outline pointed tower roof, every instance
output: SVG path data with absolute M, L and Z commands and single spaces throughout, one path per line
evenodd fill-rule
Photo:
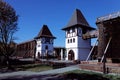
M 34 38 L 37 39 L 42 37 L 55 38 L 52 34 L 47 26 L 48 25 L 43 25 L 42 29 L 40 31 L 36 37 Z
M 95 28 L 90 27 L 90 26 L 86 20 L 82 13 L 79 9 L 76 9 L 69 22 L 67 25 L 68 26 L 66 26 L 61 30 L 65 30 L 72 27 L 76 26 L 79 27 L 77 26 L 84 28 L 93 29 Z

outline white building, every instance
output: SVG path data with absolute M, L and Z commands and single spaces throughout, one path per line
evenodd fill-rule
M 84 35 L 87 31 L 88 32 L 92 30 L 94 30 L 94 28 L 90 27 L 90 26 L 84 17 L 80 10 L 76 9 L 73 15 L 72 16 L 72 17 L 67 25 L 68 26 L 66 26 L 61 30 L 64 30 L 66 34 L 66 38 L 65 42 L 66 52 L 67 55 L 66 60 L 86 60 L 87 57 L 90 51 L 91 47 L 91 39 L 83 39 L 82 35 L 83 37 L 83 33 Z
M 38 35 L 37 36 L 36 38 L 35 36 L 36 44 L 36 52 L 35 57 L 37 58 L 48 55 L 53 55 L 53 51 L 54 47 L 53 49 L 53 43 L 55 38 L 52 34 L 47 26 L 48 25 L 43 25 L 43 26 Z

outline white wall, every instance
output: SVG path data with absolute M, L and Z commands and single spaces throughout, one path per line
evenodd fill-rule
M 37 39 L 36 42 L 37 40 L 36 51 L 36 58 L 38 58 L 38 53 L 39 51 L 40 55 L 45 56 L 46 54 L 46 49 L 45 49 L 47 45 L 48 47 L 48 54 L 52 55 L 53 53 L 53 43 L 42 43 L 43 39 Z
M 79 41 L 78 39 L 78 47 L 82 48 L 80 47 L 85 48 L 90 48 L 91 46 L 91 39 L 87 39 L 87 40 L 82 39 L 82 37 L 78 37 Z
M 79 45 L 77 44 L 78 42 L 78 38 L 76 37 L 70 37 L 70 38 L 66 38 L 66 43 L 65 41 L 66 45 L 66 48 L 75 48 Z M 72 39 L 72 42 L 73 40 L 74 38 L 75 40 L 74 44 L 73 42 L 71 43 L 68 43 L 68 39 L 70 41 Z
M 68 31 L 66 31 L 66 41 L 65 39 L 66 43 L 65 41 L 67 55 L 66 60 L 68 60 L 68 54 L 70 50 L 73 50 L 74 51 L 75 59 L 75 60 L 79 60 L 77 59 L 82 60 L 86 60 L 87 57 L 90 51 L 91 45 L 91 39 L 87 39 L 87 40 L 82 39 L 82 35 L 81 37 L 82 34 L 77 35 L 78 33 L 76 32 L 80 31 L 78 32 L 82 33 L 81 28 L 76 28 L 75 27 L 75 32 L 67 34 Z M 75 40 L 75 42 L 73 42 L 73 37 Z M 70 41 L 72 38 L 72 43 L 70 43 Z M 69 39 L 69 44 L 68 42 Z M 76 29 L 80 29 L 78 30 Z
M 86 60 L 87 57 L 90 51 L 90 48 L 80 48 L 79 51 L 79 59 L 82 60 Z

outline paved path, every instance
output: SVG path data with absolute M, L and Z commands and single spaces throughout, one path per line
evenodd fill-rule
M 48 71 L 38 72 L 24 71 L 13 72 L 9 73 L 0 73 L 0 79 L 3 79 L 11 77 L 24 77 L 36 75 L 41 75 L 54 74 L 63 73 L 68 71 L 77 70 L 75 69 L 80 69 L 79 66 L 80 65 L 75 65 L 71 66 L 63 68 L 51 70 Z
M 79 66 L 80 65 L 76 65 L 72 66 L 63 68 L 56 69 L 47 71 L 44 71 L 37 74 L 55 74 L 62 73 L 74 70 L 79 69 L 80 69 Z

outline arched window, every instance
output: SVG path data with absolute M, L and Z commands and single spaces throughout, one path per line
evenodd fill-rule
M 69 40 L 68 38 L 68 42 L 69 44 Z
M 70 39 L 70 43 L 72 43 L 72 39 Z
M 73 44 L 75 42 L 75 38 L 73 38 Z

